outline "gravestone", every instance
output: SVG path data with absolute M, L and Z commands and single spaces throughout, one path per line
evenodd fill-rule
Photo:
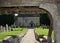
M 6 23 L 6 29 L 8 32 L 8 25 Z
M 9 30 L 10 32 L 12 28 L 10 27 L 12 26 L 9 26 Z
M 5 32 L 5 27 L 3 27 L 3 31 Z
M 1 32 L 3 32 L 3 26 L 0 27 L 1 28 Z

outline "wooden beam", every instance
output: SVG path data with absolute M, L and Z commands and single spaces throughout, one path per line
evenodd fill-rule
M 29 8 L 21 7 L 22 8 L 18 7 L 14 7 L 10 8 L 0 8 L 0 12 L 1 14 L 6 13 L 6 10 L 8 14 L 17 13 L 28 13 L 32 14 L 34 11 L 34 14 L 37 13 L 41 12 L 39 13 L 45 13 L 47 12 L 43 10 L 38 8 L 39 7 L 34 8 L 36 7 L 27 7 Z

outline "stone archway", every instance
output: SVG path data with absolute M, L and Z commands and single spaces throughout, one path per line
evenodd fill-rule
M 60 43 L 60 40 L 59 40 L 60 38 L 59 38 L 60 36 L 59 33 L 60 33 L 59 31 L 60 24 L 59 24 L 60 23 L 57 15 L 58 15 L 58 12 L 57 12 L 57 6 L 55 4 L 49 4 L 49 3 L 46 3 L 46 4 L 44 3 L 44 4 L 41 4 L 39 6 L 40 9 L 42 9 L 46 11 L 49 13 L 50 19 L 52 19 L 52 21 L 51 21 L 51 30 L 52 30 L 53 27 L 53 29 L 55 34 L 55 41 L 56 43 Z M 19 8 L 20 7 L 12 8 L 13 10 L 10 9 L 10 8 L 7 8 L 7 10 L 8 12 L 6 12 L 6 8 L 5 11 L 3 10 L 3 12 L 1 12 L 1 10 L 0 10 L 0 13 L 4 13 L 4 12 L 8 14 L 9 13 L 11 14 L 13 12 L 13 15 L 14 13 L 19 13 L 19 10 L 17 8 Z M 49 32 L 50 34 L 48 35 L 49 37 L 51 36 L 51 31 Z M 16 10 L 14 11 L 14 10 Z M 3 9 L 3 8 L 2 8 Z M 52 25 L 53 24 L 53 25 Z
M 50 21 L 50 25 L 48 33 L 48 41 L 47 39 L 48 43 L 52 43 L 52 38 L 51 38 L 53 27 L 53 18 L 51 14 L 48 10 L 45 9 L 40 7 L 39 9 L 44 10 L 47 14 L 49 17 Z
M 53 28 L 54 31 L 54 43 L 59 43 L 60 41 L 58 36 L 60 36 L 59 34 L 59 26 L 58 26 L 59 20 L 58 20 L 58 16 L 57 15 L 58 15 L 58 12 L 57 12 L 57 6 L 55 4 L 49 4 L 49 3 L 46 3 L 46 4 L 40 4 L 40 8 L 46 9 L 50 14 L 52 17 L 51 25 L 52 25 L 51 27 L 51 29 Z M 50 30 L 51 33 L 51 30 Z M 52 24 L 53 24 L 53 25 Z M 50 36 L 49 36 L 50 37 Z

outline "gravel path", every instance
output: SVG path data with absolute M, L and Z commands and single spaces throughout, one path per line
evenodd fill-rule
M 35 43 L 36 41 L 34 31 L 34 29 L 28 29 L 27 33 L 26 34 L 22 39 L 20 43 Z

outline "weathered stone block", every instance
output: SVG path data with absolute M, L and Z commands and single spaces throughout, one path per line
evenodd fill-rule
M 0 43 L 3 43 L 2 39 L 1 41 L 0 39 Z
M 3 43 L 13 43 L 13 39 L 12 36 L 10 36 L 6 37 L 3 41 Z

